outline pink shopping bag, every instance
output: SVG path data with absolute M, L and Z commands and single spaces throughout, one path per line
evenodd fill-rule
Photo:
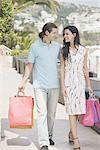
M 95 108 L 96 106 L 97 115 L 100 123 L 100 103 L 99 102 L 95 102 Z
M 100 127 L 100 105 L 99 101 L 96 101 L 95 104 L 95 114 L 97 115 L 94 115 L 95 124 L 99 129 Z
M 8 114 L 9 124 L 11 128 L 31 128 L 33 125 L 33 110 L 34 102 L 32 97 L 30 96 L 13 96 L 15 97 L 10 97 L 9 100 L 9 112 Z
M 92 100 L 86 100 L 86 114 L 84 114 L 80 115 L 80 123 L 85 126 L 94 126 L 94 104 L 95 100 L 94 99 Z
M 99 121 L 98 113 L 97 112 L 96 105 L 94 105 L 94 123 L 98 123 Z
M 94 121 L 96 125 L 96 123 L 100 124 L 100 104 L 98 98 L 95 102 L 94 109 Z

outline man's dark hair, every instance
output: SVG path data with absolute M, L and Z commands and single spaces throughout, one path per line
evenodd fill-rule
M 47 23 L 43 26 L 42 30 L 43 31 L 39 33 L 39 36 L 42 40 L 44 36 L 46 31 L 48 31 L 50 34 L 53 28 L 57 28 L 57 26 L 53 23 L 49 23 L 51 22 Z

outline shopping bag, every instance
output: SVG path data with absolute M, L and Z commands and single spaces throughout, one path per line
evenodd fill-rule
M 98 118 L 98 122 L 100 122 L 100 104 L 97 100 L 97 102 L 95 102 L 95 105 Z
M 96 105 L 94 103 L 94 123 L 95 123 L 99 122 L 99 118 L 97 112 Z
M 97 116 L 98 116 L 98 121 L 95 123 L 96 127 L 100 128 L 100 103 L 98 102 L 95 103 L 95 104 Z
M 84 114 L 80 115 L 80 119 L 79 119 L 81 124 L 85 126 L 94 126 L 94 104 L 95 100 L 93 99 L 91 100 L 86 100 L 86 114 Z
M 10 128 L 32 128 L 33 126 L 33 111 L 34 101 L 32 97 L 30 96 L 21 96 L 17 95 L 19 96 L 10 97 L 9 100 L 9 111 L 8 116 Z
M 95 125 L 96 123 L 100 123 L 100 105 L 99 100 L 96 100 L 94 104 L 94 121 Z

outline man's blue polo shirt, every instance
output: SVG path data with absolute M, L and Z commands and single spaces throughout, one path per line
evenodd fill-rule
M 57 88 L 59 87 L 59 83 L 57 67 L 58 57 L 60 50 L 60 44 L 56 42 L 52 42 L 49 44 L 44 43 L 40 38 L 39 40 L 32 44 L 30 48 L 30 51 L 28 57 L 28 62 L 30 62 L 34 64 L 33 67 L 33 84 L 34 88 Z

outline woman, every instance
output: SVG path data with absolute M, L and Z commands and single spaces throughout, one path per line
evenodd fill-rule
M 69 142 L 74 144 L 73 147 L 74 150 L 78 150 L 80 149 L 80 145 L 77 134 L 77 120 L 79 115 L 84 114 L 85 114 L 86 110 L 85 99 L 85 79 L 86 79 L 89 92 L 90 93 L 92 94 L 93 92 L 91 88 L 91 86 L 89 78 L 89 73 L 87 65 L 88 50 L 80 44 L 80 41 L 78 29 L 74 26 L 68 26 L 64 28 L 63 33 L 63 39 L 64 37 L 63 43 L 63 47 L 61 53 L 61 58 L 60 56 L 61 62 L 60 74 L 61 76 L 61 90 L 64 97 L 65 104 L 67 113 L 69 114 L 70 126 L 69 138 Z

